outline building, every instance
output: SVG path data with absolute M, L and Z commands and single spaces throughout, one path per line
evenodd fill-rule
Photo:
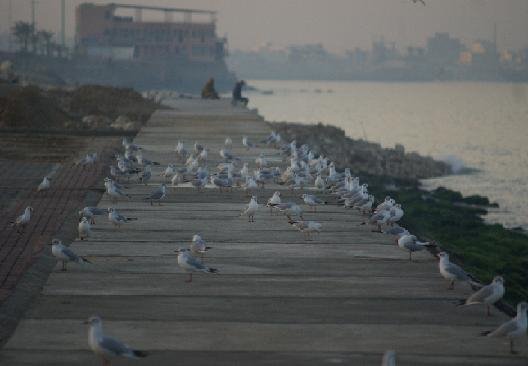
M 456 38 L 452 38 L 448 33 L 436 33 L 433 37 L 428 38 L 427 43 L 427 56 L 432 64 L 455 64 L 459 61 L 460 53 L 466 49 L 460 40 Z
M 197 63 L 214 63 L 223 60 L 226 54 L 226 40 L 216 36 L 216 15 L 213 11 L 145 6 L 118 4 L 98 5 L 90 3 L 83 3 L 76 8 L 76 53 L 109 59 L 149 61 L 160 62 L 182 61 Z M 143 11 L 156 12 L 163 16 L 161 21 L 143 21 Z M 117 14 L 126 11 L 133 12 L 132 16 Z M 175 17 L 183 18 L 175 21 Z

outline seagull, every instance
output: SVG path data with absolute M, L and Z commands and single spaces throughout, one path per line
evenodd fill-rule
M 122 215 L 116 210 L 113 208 L 108 208 L 108 218 L 111 223 L 115 226 L 119 227 L 124 223 L 126 223 L 130 221 L 137 221 L 138 219 L 139 218 L 130 217 L 126 217 Z
M 83 209 L 78 212 L 79 216 L 79 218 L 85 217 L 89 219 L 91 224 L 95 224 L 95 221 L 94 216 L 98 216 L 106 214 L 108 211 L 107 209 L 95 207 L 84 207 Z
M 82 217 L 81 221 L 79 222 L 78 227 L 79 238 L 82 240 L 84 240 L 84 238 L 89 237 L 91 234 L 91 226 L 86 217 Z
M 274 207 L 281 203 L 281 194 L 279 191 L 275 191 L 271 198 L 269 200 L 268 198 L 267 204 L 266 206 L 270 208 L 270 215 L 272 212 Z
M 66 246 L 62 244 L 61 240 L 57 239 L 53 239 L 50 245 L 52 246 L 52 255 L 58 259 L 62 261 L 62 271 L 67 271 L 67 262 L 73 262 L 81 264 L 84 263 L 91 263 L 89 260 L 83 257 L 79 256 L 72 250 Z
M 303 210 L 300 206 L 296 204 L 291 202 L 286 202 L 288 203 L 281 203 L 275 206 L 279 209 L 279 210 L 285 214 L 290 221 L 292 216 L 297 216 L 302 219 L 303 219 Z
M 118 198 L 123 197 L 131 198 L 131 196 L 125 193 L 119 188 L 116 185 L 112 180 L 105 180 L 106 192 L 110 197 L 113 203 L 117 203 Z
M 170 176 L 171 178 L 176 172 L 176 166 L 173 164 L 169 164 L 166 168 L 160 175 L 166 178 L 167 180 Z
M 321 231 L 322 224 L 314 221 L 297 221 L 289 220 L 289 223 L 303 233 L 305 237 L 305 239 L 310 239 L 312 234 L 319 234 Z
M 487 308 L 487 315 L 491 316 L 490 310 L 490 306 L 494 304 L 501 299 L 504 295 L 505 291 L 504 284 L 504 280 L 502 276 L 495 276 L 490 284 L 483 287 L 473 294 L 467 299 L 459 304 L 459 306 L 478 304 L 486 304 Z
M 449 289 L 454 289 L 454 285 L 456 281 L 474 283 L 469 276 L 462 268 L 455 264 L 450 262 L 449 258 L 449 254 L 445 252 L 441 252 L 437 255 L 440 259 L 439 264 L 439 270 L 441 275 L 446 279 L 450 281 Z
M 211 268 L 204 265 L 201 260 L 191 255 L 188 249 L 180 249 L 175 251 L 178 253 L 178 258 L 177 260 L 178 264 L 185 272 L 189 273 L 189 278 L 185 282 L 192 283 L 192 273 L 194 272 L 213 273 L 217 273 L 218 271 L 217 269 Z
M 314 184 L 316 189 L 320 191 L 324 192 L 326 184 L 324 180 L 321 175 L 322 174 L 317 174 Z
M 243 136 L 242 141 L 243 146 L 245 146 L 247 150 L 251 150 L 249 149 L 254 148 L 257 146 L 252 142 L 250 141 L 247 136 Z
M 158 203 L 161 207 L 161 200 L 163 200 L 166 196 L 166 186 L 163 182 L 160 187 L 150 194 L 148 197 L 144 198 L 144 200 L 150 200 L 151 207 L 153 205 L 153 201 L 158 201 Z
M 51 189 L 50 188 L 50 183 L 51 179 L 47 177 L 44 177 L 42 181 L 37 188 L 38 193 L 39 192 L 43 191 Z
M 88 336 L 88 343 L 93 352 L 102 359 L 103 366 L 111 366 L 110 359 L 117 357 L 124 357 L 134 359 L 148 357 L 148 353 L 130 348 L 129 346 L 113 338 L 103 335 L 102 322 L 100 317 L 96 316 L 92 316 L 84 323 L 90 325 Z
M 400 237 L 397 242 L 398 246 L 402 249 L 409 251 L 409 261 L 412 262 L 412 253 L 423 250 L 427 247 L 431 247 L 436 246 L 435 242 L 424 242 L 418 241 L 416 236 L 407 234 Z
M 151 169 L 151 165 L 145 165 L 143 172 L 139 175 L 138 180 L 139 183 L 144 183 L 142 184 L 147 185 L 148 181 L 151 179 L 152 175 Z
M 315 213 L 317 205 L 321 204 L 324 205 L 328 204 L 329 203 L 320 199 L 314 195 L 308 194 L 303 194 L 301 197 L 307 205 L 311 207 L 314 211 Z
M 229 136 L 227 137 L 226 138 L 224 142 L 224 146 L 229 149 L 230 148 L 232 147 L 232 140 Z
M 395 351 L 391 350 L 389 350 L 385 352 L 382 360 L 382 366 L 396 366 L 396 355 Z
M 197 143 L 199 142 L 195 142 L 194 147 L 194 153 L 197 155 L 203 151 L 204 150 L 204 146 L 200 144 Z
M 203 255 L 212 247 L 207 246 L 205 241 L 199 234 L 195 234 L 192 239 L 191 245 L 190 246 L 190 250 L 193 255 L 200 255 L 203 259 Z
M 247 215 L 248 217 L 248 222 L 255 222 L 254 217 L 254 216 L 258 209 L 258 205 L 257 198 L 256 196 L 252 196 L 250 201 L 245 209 L 242 211 L 241 216 L 243 215 Z
M 262 153 L 256 158 L 255 162 L 258 168 L 265 168 L 267 165 L 268 164 L 266 158 L 265 158 L 263 153 Z
M 528 305 L 526 302 L 522 302 L 517 305 L 517 316 L 504 323 L 496 329 L 492 331 L 486 331 L 481 333 L 481 335 L 491 337 L 505 337 L 509 338 L 510 344 L 510 353 L 514 354 L 517 353 L 514 349 L 514 339 L 517 338 L 524 337 L 526 334 L 528 321 L 527 316 Z
M 176 153 L 177 156 L 180 161 L 184 161 L 186 160 L 188 155 L 188 151 L 186 150 L 182 141 L 178 141 L 178 142 L 175 149 Z
M 234 160 L 240 160 L 240 159 L 236 157 L 226 148 L 222 148 L 219 152 L 220 156 L 227 162 Z
M 23 231 L 28 223 L 30 222 L 31 218 L 31 212 L 33 211 L 33 207 L 27 206 L 24 211 L 22 215 L 18 216 L 14 222 L 10 224 L 11 227 L 15 227 L 18 233 L 22 232 L 18 229 L 21 227 Z

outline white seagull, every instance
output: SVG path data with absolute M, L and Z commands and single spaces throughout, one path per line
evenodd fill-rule
M 424 242 L 418 241 L 416 236 L 407 234 L 408 235 L 403 235 L 399 238 L 397 242 L 399 247 L 402 249 L 409 251 L 409 261 L 412 261 L 412 253 L 423 250 L 427 247 L 431 247 L 436 246 L 435 242 Z
M 193 255 L 199 255 L 203 257 L 203 256 L 209 249 L 213 249 L 211 247 L 207 246 L 205 240 L 199 234 L 195 234 L 192 239 L 191 245 L 190 246 L 190 250 Z
M 14 222 L 9 226 L 14 227 L 15 227 L 18 233 L 21 233 L 20 228 L 25 229 L 26 225 L 30 222 L 31 218 L 31 212 L 33 211 L 33 207 L 27 206 L 24 211 L 22 215 L 18 216 Z
M 504 281 L 503 276 L 495 276 L 490 284 L 483 287 L 473 294 L 468 298 L 464 301 L 461 302 L 460 306 L 468 305 L 481 304 L 486 304 L 487 308 L 487 315 L 490 316 L 491 315 L 490 310 L 491 305 L 493 305 L 503 297 L 505 292 Z
M 454 289 L 455 281 L 466 282 L 472 284 L 474 283 L 469 276 L 462 268 L 455 264 L 450 262 L 449 258 L 449 254 L 445 252 L 442 252 L 437 255 L 440 259 L 439 264 L 439 270 L 441 275 L 446 279 L 450 281 L 449 289 Z
M 258 205 L 257 198 L 256 196 L 252 196 L 250 201 L 245 209 L 242 211 L 241 216 L 243 215 L 247 215 L 248 217 L 248 222 L 255 222 L 254 217 L 258 209 Z
M 193 272 L 213 273 L 217 273 L 218 271 L 217 269 L 211 268 L 204 265 L 200 259 L 195 257 L 191 255 L 188 249 L 180 249 L 176 251 L 178 255 L 177 260 L 178 264 L 183 270 L 189 274 L 189 278 L 185 282 L 192 283 L 192 276 Z
M 78 227 L 79 238 L 82 240 L 83 240 L 91 235 L 91 226 L 86 217 L 82 217 L 81 221 L 79 222 Z
M 104 335 L 102 327 L 102 321 L 100 317 L 96 316 L 92 316 L 84 323 L 90 325 L 88 336 L 88 344 L 94 353 L 101 358 L 103 366 L 110 366 L 111 364 L 110 360 L 117 357 L 122 357 L 134 359 L 147 357 L 147 352 L 136 350 L 118 340 Z
M 134 221 L 138 220 L 138 218 L 132 217 L 126 217 L 122 215 L 114 208 L 108 208 L 108 218 L 111 223 L 115 226 L 120 227 L 121 225 L 130 221 Z
M 162 183 L 160 187 L 151 193 L 148 197 L 144 198 L 144 200 L 149 200 L 152 207 L 154 201 L 158 201 L 158 203 L 161 207 L 161 201 L 166 198 L 166 184 Z
M 49 190 L 51 185 L 50 183 L 51 179 L 47 177 L 44 177 L 42 181 L 37 188 L 38 193 L 39 192 L 47 190 Z
M 67 271 L 67 262 L 72 262 L 81 264 L 84 263 L 91 263 L 89 260 L 83 257 L 79 256 L 72 250 L 68 247 L 62 244 L 61 240 L 57 239 L 53 239 L 50 245 L 52 246 L 52 255 L 62 262 L 62 271 Z
M 517 353 L 514 349 L 514 339 L 526 336 L 528 322 L 527 317 L 528 304 L 526 302 L 522 302 L 517 305 L 517 316 L 504 323 L 496 329 L 492 331 L 487 331 L 480 333 L 484 336 L 493 337 L 505 337 L 509 339 L 510 343 L 510 352 L 513 354 Z
M 305 205 L 306 204 L 315 211 L 316 211 L 317 207 L 317 205 L 325 205 L 329 203 L 327 202 L 322 200 L 314 195 L 308 194 L 304 194 L 300 197 L 304 200 Z

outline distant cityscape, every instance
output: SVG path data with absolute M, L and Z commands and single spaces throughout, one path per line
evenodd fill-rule
M 268 44 L 253 51 L 232 51 L 227 59 L 228 65 L 239 77 L 261 79 L 357 80 L 402 81 L 459 80 L 508 81 L 528 81 L 528 48 L 520 50 L 498 50 L 496 40 L 476 40 L 467 44 L 445 32 L 436 33 L 428 38 L 425 47 L 407 47 L 402 51 L 395 43 L 382 40 L 373 42 L 370 50 L 357 47 L 348 51 L 343 55 L 334 54 L 326 50 L 322 44 L 314 44 L 294 45 L 280 49 Z

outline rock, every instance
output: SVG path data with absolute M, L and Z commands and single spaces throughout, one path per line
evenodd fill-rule
M 110 127 L 111 121 L 108 117 L 101 115 L 88 115 L 83 117 L 82 122 L 85 128 L 92 129 L 105 129 Z

